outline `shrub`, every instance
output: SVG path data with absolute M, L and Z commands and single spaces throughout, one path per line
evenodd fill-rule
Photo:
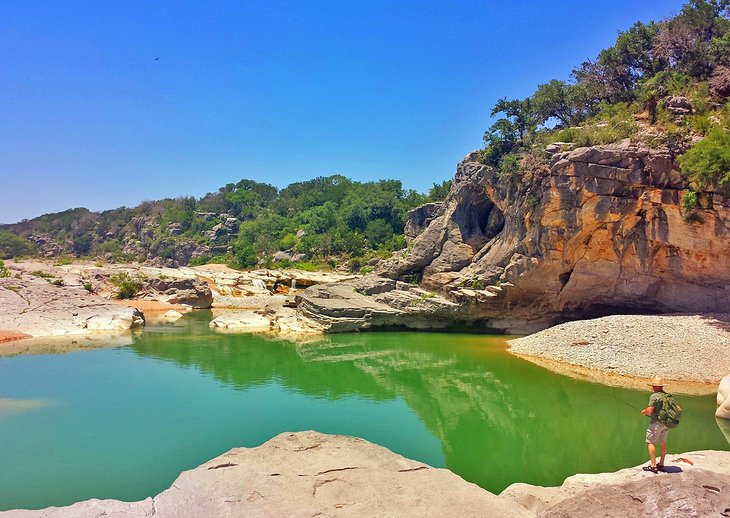
M 59 257 L 54 265 L 59 266 L 72 264 L 74 260 L 74 258 L 69 255 L 64 255 L 66 256 L 61 256 Z
M 132 278 L 127 272 L 120 272 L 110 277 L 110 282 L 116 287 L 116 298 L 121 299 L 129 299 L 135 296 L 141 288 L 141 282 L 137 279 Z
M 0 258 L 0 277 L 7 277 L 11 276 L 9 271 L 5 265 L 4 261 Z
M 497 176 L 500 181 L 508 181 L 519 176 L 521 169 L 518 155 L 514 153 L 506 153 L 501 159 L 499 163 Z
M 689 190 L 684 193 L 682 200 L 682 207 L 685 212 L 690 212 L 694 210 L 697 206 L 698 202 L 697 195 L 694 191 Z
M 679 163 L 682 171 L 695 181 L 701 187 L 716 185 L 726 191 L 730 191 L 730 131 L 720 128 L 713 128 L 706 137 L 696 144 L 679 158 Z
M 83 285 L 83 287 L 86 291 L 91 292 L 93 291 L 91 282 L 84 282 Z
M 8 230 L 0 230 L 0 258 L 5 258 L 16 257 L 31 254 L 34 250 L 34 244 L 26 239 Z
M 373 272 L 374 271 L 374 267 L 372 266 L 364 266 L 360 268 L 360 273 L 363 274 L 368 274 Z

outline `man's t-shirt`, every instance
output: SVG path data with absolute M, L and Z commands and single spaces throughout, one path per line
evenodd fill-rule
M 652 406 L 653 408 L 650 418 L 651 423 L 657 422 L 659 412 L 662 408 L 664 392 L 655 392 L 650 395 L 649 401 L 649 406 Z

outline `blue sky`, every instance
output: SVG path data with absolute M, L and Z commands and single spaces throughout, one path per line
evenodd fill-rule
M 617 32 L 638 21 L 659 20 L 679 11 L 681 0 L 525 1 L 345 0 L 173 2 L 0 0 L 0 223 L 81 206 L 96 210 L 135 205 L 144 200 L 202 194 L 247 177 L 282 187 L 292 182 L 338 173 L 359 180 L 395 178 L 420 191 L 453 176 L 455 165 L 469 152 L 480 147 L 491 107 L 499 97 L 523 97 L 551 78 L 567 79 L 573 68 L 613 42 Z

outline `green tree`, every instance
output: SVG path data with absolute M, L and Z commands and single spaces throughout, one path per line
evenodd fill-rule
M 8 258 L 28 255 L 34 252 L 35 246 L 32 242 L 8 230 L 0 230 L 0 258 Z
M 679 158 L 680 169 L 697 182 L 700 187 L 715 185 L 730 193 L 730 131 L 723 128 L 713 128 L 707 136 L 691 148 Z
M 535 136 L 540 120 L 534 109 L 530 98 L 522 100 L 508 100 L 504 97 L 496 103 L 490 114 L 493 117 L 499 114 L 504 114 L 484 133 L 484 140 L 486 147 L 482 155 L 482 161 L 497 168 L 501 159 L 505 154 L 517 151 Z

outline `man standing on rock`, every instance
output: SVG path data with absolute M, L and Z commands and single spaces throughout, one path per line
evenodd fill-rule
M 653 392 L 649 399 L 649 406 L 642 410 L 641 414 L 650 417 L 650 423 L 646 435 L 646 441 L 651 464 L 643 467 L 643 471 L 650 471 L 654 473 L 664 470 L 664 464 L 667 448 L 667 441 L 668 427 L 657 419 L 663 404 L 664 384 L 661 378 L 655 377 L 650 384 Z M 656 444 L 660 443 L 660 462 L 656 464 Z

